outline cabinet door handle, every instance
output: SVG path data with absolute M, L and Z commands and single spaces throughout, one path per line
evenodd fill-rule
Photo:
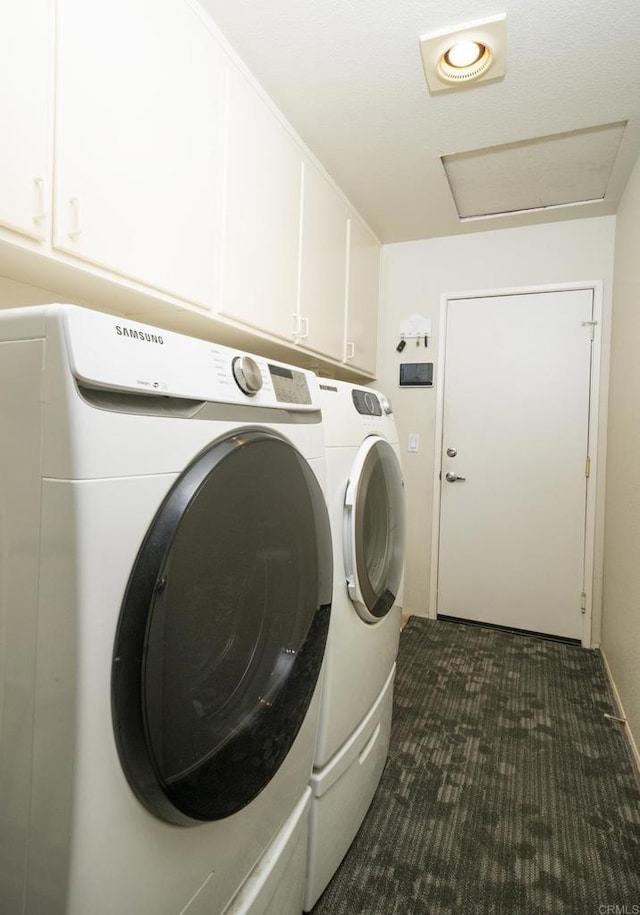
M 33 218 L 34 222 L 41 222 L 47 217 L 46 196 L 46 185 L 45 180 L 42 176 L 33 177 L 33 181 L 35 189 L 35 194 Z
M 346 346 L 346 351 L 345 360 L 352 360 L 355 356 L 355 343 L 351 341 L 347 341 Z
M 309 335 L 309 329 L 310 323 L 308 317 L 301 316 L 300 318 L 301 324 L 301 328 L 305 328 L 300 332 L 300 339 L 307 339 Z
M 69 203 L 71 207 L 72 215 L 72 227 L 67 234 L 73 239 L 78 238 L 82 231 L 82 215 L 81 202 L 79 196 L 74 196 L 69 199 Z
M 294 338 L 297 343 L 300 337 L 301 323 L 301 316 L 297 313 L 293 313 L 292 316 L 294 324 L 291 334 Z

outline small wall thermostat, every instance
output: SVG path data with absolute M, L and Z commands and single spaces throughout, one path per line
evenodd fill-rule
M 400 370 L 399 381 L 400 386 L 405 386 L 418 387 L 423 386 L 428 387 L 433 386 L 433 363 L 401 363 L 399 369 Z

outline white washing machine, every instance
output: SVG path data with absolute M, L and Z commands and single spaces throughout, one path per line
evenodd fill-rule
M 176 334 L 72 306 L 54 305 L 0 312 L 0 700 L 0 911 L 17 915 L 232 915 L 297 915 L 302 908 L 312 763 L 317 724 L 320 675 L 329 623 L 332 573 L 331 539 L 324 493 L 325 459 L 316 379 L 312 373 Z
M 349 848 L 373 799 L 388 753 L 391 724 L 394 675 L 400 628 L 401 588 L 405 548 L 405 510 L 397 431 L 389 403 L 382 394 L 347 383 L 319 380 L 327 460 L 327 493 L 334 548 L 334 579 L 332 615 L 327 648 L 319 726 L 311 785 L 313 793 L 309 840 L 309 860 L 304 910 L 312 909 Z

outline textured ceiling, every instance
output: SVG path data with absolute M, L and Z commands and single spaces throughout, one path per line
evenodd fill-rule
M 245 63 L 383 242 L 391 242 L 560 219 L 613 213 L 640 148 L 640 0 L 498 0 L 498 5 L 473 0 L 200 0 Z M 461 222 L 442 163 L 442 157 L 627 121 L 603 200 L 588 203 Z M 507 16 L 506 78 L 432 96 L 426 87 L 419 46 L 419 36 L 505 12 Z

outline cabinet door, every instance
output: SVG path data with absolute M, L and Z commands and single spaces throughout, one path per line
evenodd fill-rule
M 300 325 L 300 345 L 342 362 L 344 352 L 344 332 L 346 281 L 346 260 L 347 206 L 330 183 L 310 162 L 304 161 L 303 196 L 301 238 L 299 315 Z
M 0 224 L 42 241 L 48 235 L 48 218 L 51 121 L 53 11 L 51 0 L 21 0 L 17 3 L 6 1 L 0 5 L 0 119 L 2 135 L 0 142 Z
M 354 367 L 375 375 L 377 349 L 377 325 L 379 292 L 380 246 L 377 240 L 356 216 L 352 215 L 349 221 L 349 265 L 345 351 L 345 362 Z
M 230 73 L 228 122 L 227 175 L 225 191 L 223 269 L 220 310 L 225 315 L 291 341 L 296 319 L 297 295 L 302 155 L 299 147 L 267 104 L 244 76 L 234 66 Z
M 225 88 L 227 59 L 196 11 L 186 0 L 109 0 L 60 0 L 58 39 L 58 98 L 56 140 L 57 195 L 54 243 L 57 248 L 184 299 L 208 306 L 215 305 L 219 236 Z

